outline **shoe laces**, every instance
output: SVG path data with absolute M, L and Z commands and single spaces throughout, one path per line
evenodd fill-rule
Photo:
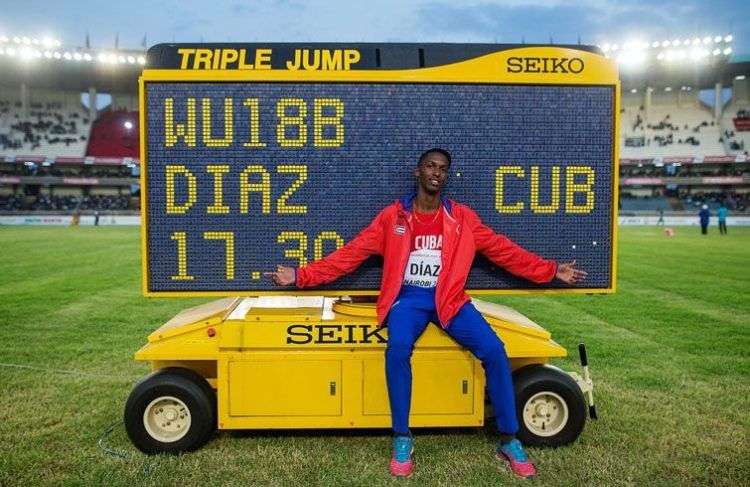
M 401 462 L 405 462 L 409 460 L 411 455 L 412 448 L 413 442 L 412 438 L 407 436 L 399 436 L 394 439 L 393 445 L 394 453 L 394 457 L 397 461 Z
M 514 439 L 509 442 L 501 445 L 501 450 L 515 461 L 522 462 L 527 462 L 528 458 L 519 440 L 518 439 Z

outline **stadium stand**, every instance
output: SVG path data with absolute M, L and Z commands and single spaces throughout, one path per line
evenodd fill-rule
M 674 92 L 652 93 L 652 102 L 650 107 L 645 107 L 642 99 L 630 96 L 623 98 L 621 114 L 621 157 L 626 158 L 652 157 L 657 156 L 668 157 L 694 155 L 725 155 L 724 145 L 720 140 L 720 126 L 714 120 L 710 108 L 702 105 L 693 91 L 680 89 L 675 95 Z
M 88 113 L 80 103 L 80 94 L 50 93 L 36 95 L 27 107 L 23 107 L 20 99 L 8 97 L 6 91 L 4 96 L 0 95 L 0 153 L 7 156 L 26 155 L 35 155 L 80 156 L 84 154 L 88 140 L 91 124 Z
M 124 110 L 104 112 L 94 123 L 91 129 L 90 141 L 86 150 L 86 156 L 123 157 L 137 158 L 139 154 L 139 148 L 138 113 Z
M 735 100 L 726 107 L 721 119 L 722 137 L 725 150 L 727 154 L 742 154 L 747 155 L 750 150 L 750 102 Z

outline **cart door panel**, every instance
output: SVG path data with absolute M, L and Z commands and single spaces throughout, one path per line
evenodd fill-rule
M 411 415 L 474 414 L 474 361 L 467 358 L 452 358 L 450 359 L 413 357 L 412 362 L 412 373 L 413 377 Z M 383 360 L 364 360 L 363 365 L 363 415 L 386 415 L 390 413 Z
M 341 361 L 240 361 L 228 363 L 229 403 L 229 416 L 341 416 Z

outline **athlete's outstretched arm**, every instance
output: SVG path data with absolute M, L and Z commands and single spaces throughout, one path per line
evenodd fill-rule
M 473 215 L 473 230 L 477 250 L 485 255 L 488 259 L 512 273 L 536 283 L 544 283 L 549 282 L 555 277 L 568 284 L 574 284 L 580 282 L 587 276 L 586 272 L 575 267 L 575 261 L 559 264 L 552 260 L 547 260 L 523 248 L 505 236 L 496 232 L 482 223 L 477 215 Z
M 275 284 L 284 286 L 295 285 L 299 288 L 312 287 L 331 282 L 353 271 L 370 256 L 383 253 L 383 233 L 382 222 L 385 210 L 383 210 L 369 225 L 347 244 L 325 257 L 300 268 L 292 268 L 279 265 L 276 272 L 268 272 L 263 274 L 270 277 Z

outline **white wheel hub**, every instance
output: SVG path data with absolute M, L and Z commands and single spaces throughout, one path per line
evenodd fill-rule
M 566 403 L 560 395 L 550 391 L 544 391 L 535 394 L 528 399 L 525 404 L 523 410 L 523 420 L 526 427 L 529 431 L 538 436 L 547 437 L 553 436 L 561 431 L 565 426 L 569 419 L 569 411 Z
M 143 416 L 143 420 L 144 426 L 149 435 L 156 440 L 164 443 L 168 443 L 178 441 L 186 435 L 191 425 L 191 418 L 190 411 L 182 400 L 172 396 L 162 396 L 152 400 L 145 409 Z

